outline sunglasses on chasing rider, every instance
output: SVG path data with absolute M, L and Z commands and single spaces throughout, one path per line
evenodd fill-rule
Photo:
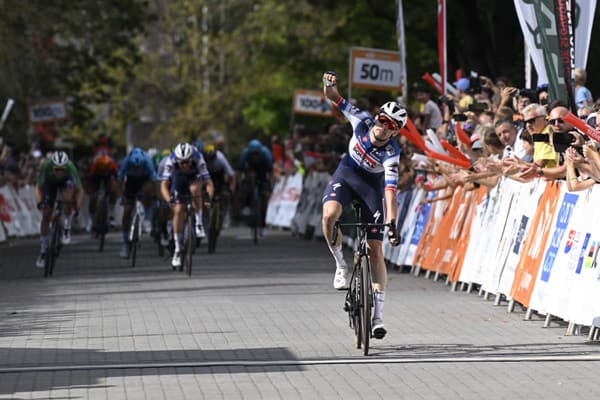
M 376 121 L 387 129 L 393 131 L 397 130 L 398 126 L 395 122 L 391 120 L 386 116 L 382 114 L 378 114 Z

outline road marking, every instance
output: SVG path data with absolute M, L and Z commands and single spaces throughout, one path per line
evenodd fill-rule
M 270 367 L 336 365 L 390 364 L 414 364 L 437 363 L 449 364 L 454 363 L 493 363 L 528 362 L 600 362 L 600 355 L 582 354 L 578 355 L 553 355 L 507 356 L 469 357 L 404 358 L 386 358 L 380 357 L 316 359 L 298 360 L 270 360 L 259 361 L 247 360 L 213 361 L 163 362 L 108 364 L 66 365 L 40 366 L 6 367 L 0 367 L 0 374 L 17 373 L 44 372 L 113 369 L 184 368 L 244 367 Z

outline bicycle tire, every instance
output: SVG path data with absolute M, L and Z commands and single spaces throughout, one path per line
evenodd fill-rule
M 370 278 L 370 262 L 368 256 L 364 256 L 360 258 L 365 261 L 362 264 L 361 275 L 362 287 L 361 300 L 362 322 L 361 329 L 362 327 L 363 345 L 363 355 L 367 356 L 369 352 L 370 339 L 371 335 L 371 321 L 372 299 Z
M 53 243 L 54 231 L 54 220 L 50 230 L 50 244 L 49 242 L 46 249 L 46 253 L 44 263 L 44 277 L 49 277 L 51 274 L 50 270 L 53 263 L 54 253 Z
M 358 288 L 360 285 L 357 272 L 359 272 L 359 268 L 355 265 L 355 269 L 351 281 L 351 286 L 350 299 L 351 303 L 349 312 L 352 323 L 352 327 L 354 331 L 355 337 L 355 347 L 360 350 L 362 342 L 361 331 L 361 317 L 360 313 L 359 304 Z
M 215 252 L 216 248 L 216 243 L 218 234 L 219 216 L 220 212 L 218 202 L 215 202 L 211 208 L 209 214 L 208 239 L 208 253 L 211 254 Z
M 48 270 L 49 276 L 52 276 L 56 264 L 56 260 L 59 254 L 60 236 L 60 226 L 58 222 L 58 216 L 53 224 L 51 238 L 50 247 L 50 251 L 46 253 L 51 255 L 49 262 L 49 266 Z
M 259 189 L 255 187 L 254 196 L 253 195 L 254 201 L 253 214 L 254 218 L 253 229 L 253 242 L 256 246 L 258 243 L 258 238 L 259 228 L 261 220 L 260 216 L 261 212 L 260 195 Z
M 99 236 L 100 241 L 99 248 L 99 252 L 103 252 L 104 244 L 105 240 L 105 236 L 108 230 L 108 208 L 106 196 L 102 196 L 101 200 L 97 206 L 96 212 L 95 225 L 96 232 Z
M 134 268 L 136 264 L 137 250 L 139 238 L 139 227 L 140 223 L 139 219 L 139 215 L 136 214 L 133 219 L 132 227 L 133 231 L 131 237 L 130 245 L 131 255 L 131 267 Z
M 191 211 L 188 211 L 187 224 L 188 222 L 187 231 L 187 238 L 185 259 L 186 269 L 187 274 L 191 277 L 192 271 L 192 266 L 193 248 L 192 244 L 194 243 L 194 219 Z

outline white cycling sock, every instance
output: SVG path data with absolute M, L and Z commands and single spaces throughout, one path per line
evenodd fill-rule
M 45 253 L 47 249 L 48 245 L 48 235 L 40 235 L 40 251 L 41 253 Z
M 342 245 L 337 246 L 333 248 L 330 244 L 329 248 L 336 262 L 336 266 L 339 268 L 344 268 L 346 267 L 346 263 L 344 259 L 343 254 Z
M 175 248 L 175 252 L 180 252 L 180 245 L 181 247 L 180 239 L 181 241 L 180 234 L 178 233 L 174 233 L 174 240 Z
M 203 215 L 202 210 L 198 210 L 200 211 L 196 211 L 195 215 L 196 219 L 196 225 L 202 225 L 203 218 L 202 220 Z
M 72 219 L 73 218 L 72 214 L 70 215 L 65 216 L 64 225 L 64 227 L 62 227 L 66 230 L 70 230 L 71 229 Z
M 384 305 L 385 295 L 385 291 L 379 291 L 375 290 L 374 293 L 374 310 L 373 317 L 376 319 L 382 319 L 382 313 Z

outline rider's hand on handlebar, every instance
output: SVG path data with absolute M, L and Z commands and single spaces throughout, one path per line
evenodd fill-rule
M 389 224 L 387 233 L 389 241 L 392 246 L 396 246 L 400 244 L 400 238 L 396 228 L 396 224 L 395 220 L 391 220 Z

